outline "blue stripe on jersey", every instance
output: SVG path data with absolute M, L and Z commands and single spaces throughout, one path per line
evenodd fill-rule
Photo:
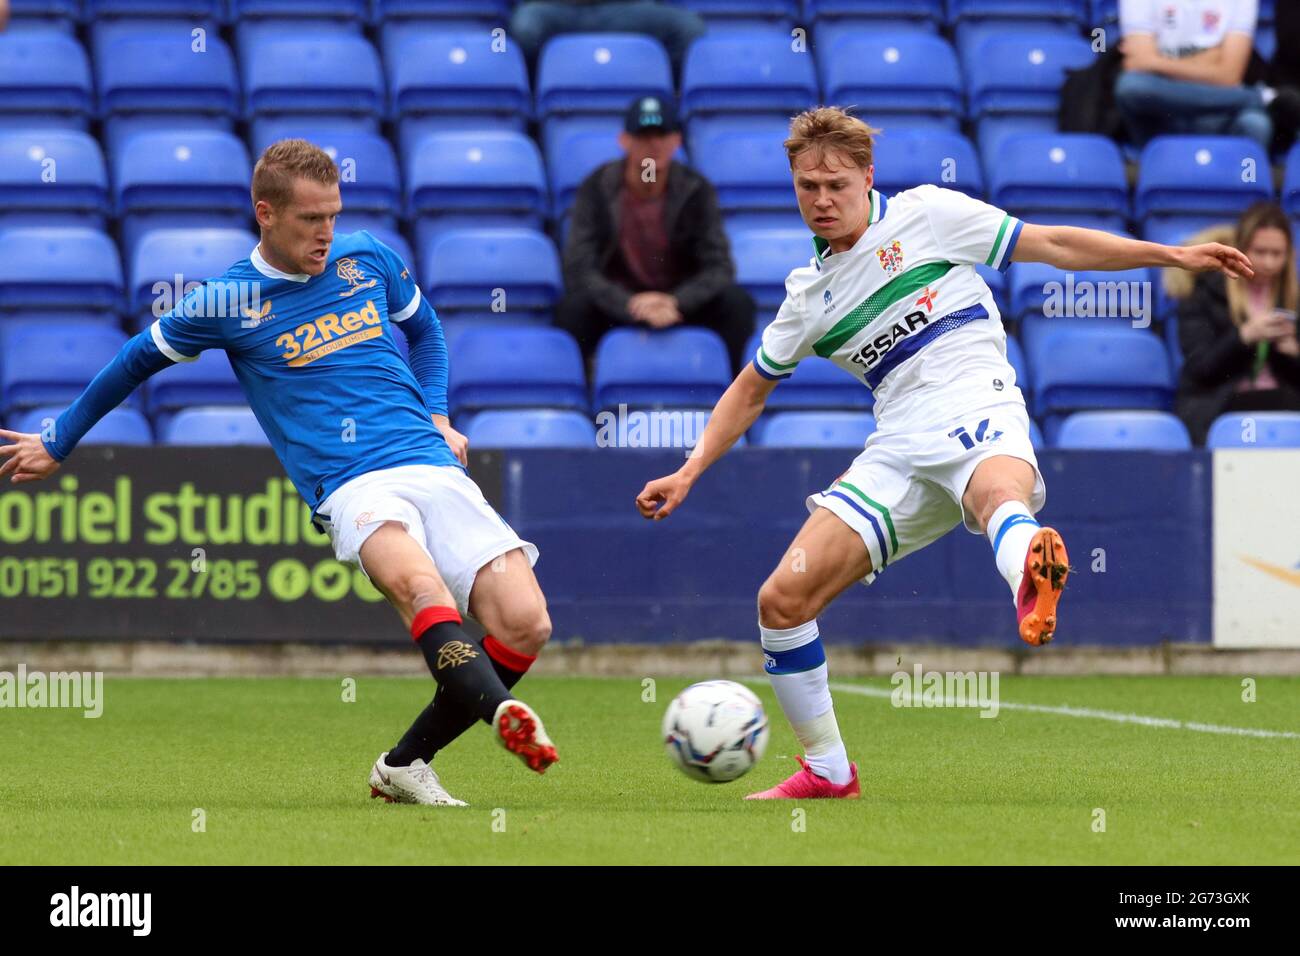
M 998 271 L 1005 273 L 1012 262 L 1012 258 L 1015 247 L 1024 224 L 1022 220 L 1017 220 L 1016 225 L 1008 242 L 1001 263 L 998 267 Z
M 833 490 L 822 494 L 840 499 L 847 503 L 856 511 L 868 520 L 879 542 L 881 559 L 881 564 L 879 568 L 872 568 L 877 571 L 882 570 L 887 564 L 887 557 L 888 553 L 883 532 L 875 516 L 861 507 L 851 498 L 840 492 Z
M 867 385 L 874 390 L 888 373 L 940 336 L 972 321 L 988 319 L 990 315 L 982 305 L 976 305 L 949 314 L 931 323 L 919 332 L 902 340 L 888 352 L 876 367 L 869 371 L 866 376 Z
M 820 637 L 815 637 L 811 642 L 783 652 L 764 648 L 764 669 L 770 675 L 793 674 L 807 671 L 822 665 L 827 661 Z
M 757 356 L 751 361 L 755 369 L 763 378 L 770 380 L 783 380 L 789 378 L 792 373 L 788 373 L 783 375 L 774 375 L 764 370 L 758 361 Z

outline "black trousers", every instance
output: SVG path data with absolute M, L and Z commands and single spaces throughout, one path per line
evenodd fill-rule
M 741 286 L 731 285 L 696 309 L 684 315 L 682 324 L 705 327 L 716 331 L 726 343 L 734 374 L 750 357 L 742 354 L 748 339 L 754 330 L 756 306 L 749 294 Z M 588 297 L 580 293 L 566 295 L 556 307 L 555 325 L 569 332 L 578 342 L 585 359 L 590 360 L 602 336 L 612 328 L 633 323 L 630 316 L 619 322 L 594 306 Z

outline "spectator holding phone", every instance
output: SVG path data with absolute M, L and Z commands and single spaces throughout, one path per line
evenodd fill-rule
M 1295 254 L 1291 226 L 1283 211 L 1273 203 L 1258 203 L 1246 210 L 1237 224 L 1233 244 L 1247 255 L 1254 268 L 1254 278 L 1228 281 L 1218 274 L 1197 275 L 1194 286 L 1179 308 L 1179 337 L 1185 361 L 1181 374 L 1176 409 L 1197 444 L 1203 444 L 1213 419 L 1226 412 L 1281 410 L 1300 411 L 1300 344 L 1297 340 L 1296 316 L 1298 289 Z

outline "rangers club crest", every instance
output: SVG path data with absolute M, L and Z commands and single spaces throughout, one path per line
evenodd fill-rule
M 888 245 L 880 247 L 877 251 L 878 260 L 886 274 L 892 276 L 901 270 L 903 262 L 903 254 L 899 240 L 893 240 Z

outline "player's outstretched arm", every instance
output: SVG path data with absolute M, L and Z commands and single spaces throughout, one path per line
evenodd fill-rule
M 761 413 L 769 396 L 777 381 L 767 379 L 757 373 L 752 365 L 746 365 L 717 403 L 697 444 L 683 466 L 673 474 L 648 482 L 636 499 L 637 507 L 644 518 L 658 520 L 668 517 L 685 498 L 700 475 L 726 452 L 749 428 Z
M 1170 246 L 1118 236 L 1099 230 L 1067 226 L 1044 226 L 1025 223 L 1011 259 L 1018 262 L 1042 262 L 1064 270 L 1120 270 L 1153 266 L 1181 268 L 1192 272 L 1219 271 L 1231 278 L 1252 277 L 1253 273 L 1249 259 L 1237 249 L 1218 243 L 1205 243 L 1186 247 Z
M 9 443 L 0 446 L 0 456 L 6 459 L 0 467 L 0 480 L 8 476 L 13 483 L 44 478 L 54 473 L 89 429 L 109 412 L 120 404 L 148 377 L 173 363 L 157 346 L 147 329 L 128 341 L 113 360 L 103 368 L 70 407 L 61 414 L 48 434 L 26 434 L 0 430 L 0 437 Z

